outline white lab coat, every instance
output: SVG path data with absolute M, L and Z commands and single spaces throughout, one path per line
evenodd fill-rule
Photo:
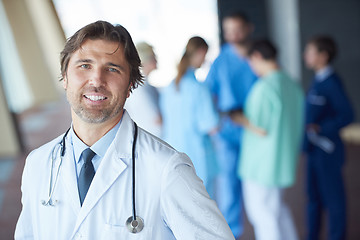
M 217 207 L 214 201 L 210 199 L 201 181 L 196 175 L 191 160 L 184 154 L 178 152 L 168 145 L 140 128 L 136 148 L 136 207 L 137 215 L 144 219 L 144 228 L 140 233 L 134 234 L 129 232 L 126 227 L 125 222 L 132 214 L 132 174 L 131 159 L 134 128 L 133 122 L 125 111 L 118 133 L 101 162 L 90 187 L 82 207 L 80 206 L 72 147 L 69 140 L 66 141 L 66 151 L 62 163 L 52 200 L 58 200 L 57 206 L 43 206 L 40 200 L 47 200 L 48 196 L 51 164 L 51 156 L 54 149 L 58 149 L 62 136 L 33 151 L 27 158 L 23 174 L 22 185 L 22 202 L 23 208 L 16 227 L 15 239 L 59 240 L 80 239 L 109 240 L 122 239 L 127 240 L 136 239 L 140 240 L 201 239 L 207 240 L 216 239 L 234 239 L 231 231 Z M 55 179 L 57 167 L 60 162 L 59 152 L 55 151 L 56 159 L 53 170 Z

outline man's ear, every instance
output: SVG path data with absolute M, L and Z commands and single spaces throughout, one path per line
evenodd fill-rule
M 62 85 L 63 83 L 63 87 L 66 91 L 67 87 L 68 81 L 66 74 L 63 76 L 63 78 L 62 83 L 63 81 Z
M 329 58 L 330 58 L 328 53 L 325 51 L 321 51 L 323 52 L 319 52 L 320 55 L 322 59 L 323 63 L 324 65 L 325 63 L 325 65 L 329 63 Z
M 130 83 L 127 94 L 127 98 L 129 98 L 130 95 L 132 90 L 131 91 L 133 84 L 134 83 Z

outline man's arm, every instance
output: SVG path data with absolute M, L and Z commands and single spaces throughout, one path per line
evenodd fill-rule
M 22 201 L 22 210 L 20 215 L 16 226 L 14 239 L 17 240 L 25 240 L 34 239 L 33 232 L 31 216 L 30 204 L 29 199 L 27 183 L 29 182 L 29 173 L 28 158 L 29 160 L 31 153 L 28 157 L 23 171 L 21 188 L 22 194 L 21 203 Z
M 236 123 L 251 131 L 256 134 L 260 136 L 265 136 L 267 135 L 267 131 L 266 130 L 251 123 L 242 112 L 238 111 L 234 111 L 229 114 L 232 120 Z
M 330 81 L 327 89 L 327 93 L 326 97 L 336 114 L 335 116 L 324 121 L 319 125 L 317 131 L 320 135 L 327 136 L 331 136 L 335 132 L 337 133 L 340 129 L 344 127 L 353 121 L 354 116 L 352 108 L 349 100 L 340 82 L 334 81 Z
M 164 173 L 162 181 L 163 182 L 161 194 L 161 208 L 164 221 L 178 240 L 186 240 L 190 239 L 205 240 L 230 240 L 235 239 L 231 231 L 220 211 L 217 207 L 215 202 L 209 196 L 201 180 L 197 177 L 193 166 L 190 159 L 184 154 L 178 153 L 169 162 Z

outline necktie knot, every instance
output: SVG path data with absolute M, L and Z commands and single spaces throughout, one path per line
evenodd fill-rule
M 96 154 L 89 148 L 88 148 L 84 150 L 82 154 L 83 155 L 84 163 L 88 164 Z

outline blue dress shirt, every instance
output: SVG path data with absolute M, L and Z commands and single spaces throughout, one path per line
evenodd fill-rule
M 96 173 L 101 161 L 108 149 L 111 144 L 115 138 L 116 134 L 117 133 L 121 123 L 121 119 L 115 126 L 100 139 L 90 147 L 91 150 L 95 152 L 96 154 L 92 160 L 94 167 Z M 75 133 L 72 125 L 70 132 L 71 142 L 73 149 L 75 165 L 76 169 L 77 177 L 78 179 L 80 172 L 81 168 L 84 163 L 84 161 L 82 157 L 82 153 L 86 148 L 90 148 L 86 145 Z

